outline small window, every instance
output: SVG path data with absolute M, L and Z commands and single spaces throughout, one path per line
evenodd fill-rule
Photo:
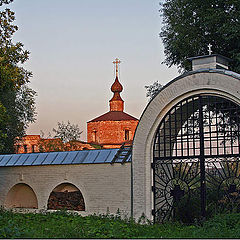
M 129 138 L 130 134 L 129 135 L 130 131 L 129 130 L 125 130 L 125 139 L 126 141 L 130 140 L 130 136 Z
M 16 153 L 20 153 L 19 152 L 21 146 L 20 145 L 16 145 Z
M 35 153 L 35 145 L 32 145 L 32 153 Z
M 96 142 L 97 140 L 97 131 L 93 131 L 93 142 Z
M 27 145 L 24 145 L 24 153 L 27 153 Z

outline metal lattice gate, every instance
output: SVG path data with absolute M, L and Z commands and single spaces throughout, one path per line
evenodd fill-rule
M 204 217 L 218 211 L 228 208 L 229 210 L 238 209 L 240 201 L 240 165 L 239 160 L 240 144 L 240 107 L 233 102 L 219 96 L 203 95 L 197 95 L 186 99 L 175 105 L 165 116 L 159 126 L 154 140 L 153 165 L 153 174 L 154 209 L 153 212 L 155 222 L 161 222 L 176 219 L 187 222 L 194 221 L 195 218 Z

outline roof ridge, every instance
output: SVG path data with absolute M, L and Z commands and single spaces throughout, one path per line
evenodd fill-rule
M 105 121 L 116 121 L 133 120 L 138 121 L 138 119 L 134 117 L 127 113 L 120 111 L 110 111 L 106 113 L 101 115 L 100 116 L 93 119 L 87 122 L 90 123 L 88 122 Z

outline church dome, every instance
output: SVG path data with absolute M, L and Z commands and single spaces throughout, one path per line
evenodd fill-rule
M 123 88 L 123 87 L 119 81 L 118 78 L 118 77 L 117 75 L 114 83 L 113 83 L 111 87 L 111 91 L 115 93 L 116 92 L 122 92 Z

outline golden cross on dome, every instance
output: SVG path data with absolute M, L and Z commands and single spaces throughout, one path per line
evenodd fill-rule
M 113 60 L 113 64 L 117 65 L 115 66 L 116 70 L 116 77 L 118 77 L 118 69 L 119 65 L 121 62 L 117 57 L 114 62 Z

